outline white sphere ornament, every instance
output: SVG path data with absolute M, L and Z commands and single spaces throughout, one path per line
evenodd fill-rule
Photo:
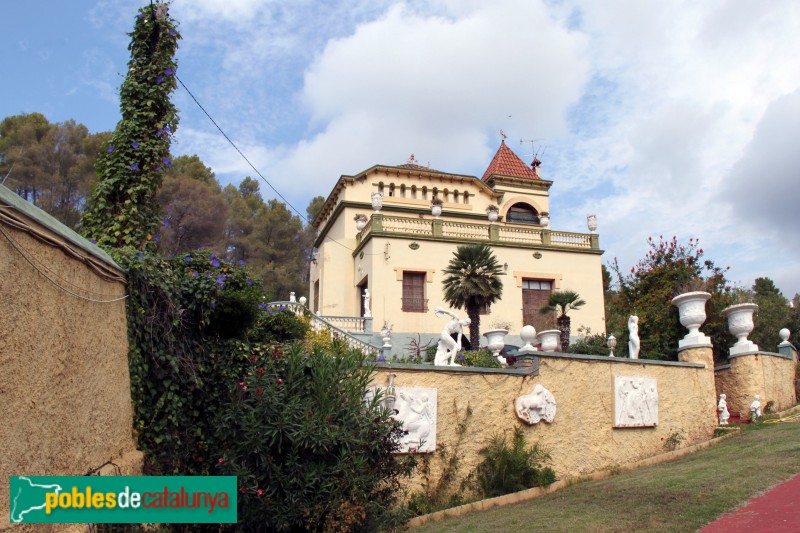
M 531 325 L 525 325 L 520 332 L 520 336 L 525 344 L 520 350 L 533 350 L 535 349 L 532 344 L 537 338 L 536 333 L 536 329 Z
M 304 306 L 305 306 L 307 302 L 307 298 L 305 296 L 301 296 L 299 299 L 299 303 Z
M 791 334 L 790 330 L 787 328 L 783 328 L 779 331 L 779 335 L 780 337 L 782 342 L 778 345 L 781 346 L 785 346 L 790 345 L 789 338 Z

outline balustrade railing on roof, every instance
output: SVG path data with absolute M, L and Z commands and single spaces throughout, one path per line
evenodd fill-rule
M 440 219 L 427 219 L 373 214 L 366 226 L 358 233 L 357 240 L 360 244 L 370 234 L 409 236 L 429 236 L 434 238 L 451 239 L 462 241 L 477 241 L 565 248 L 572 248 L 588 250 L 599 250 L 599 237 L 595 234 L 585 234 L 551 230 L 540 227 L 527 227 L 523 225 L 499 223 L 495 224 L 483 224 Z

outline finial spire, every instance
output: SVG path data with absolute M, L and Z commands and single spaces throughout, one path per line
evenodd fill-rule
M 507 137 L 507 136 L 503 130 L 501 128 L 500 132 L 501 138 L 501 142 L 505 143 L 504 142 Z

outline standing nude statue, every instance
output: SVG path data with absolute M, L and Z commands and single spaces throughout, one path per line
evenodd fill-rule
M 638 316 L 632 315 L 628 319 L 629 339 L 629 357 L 632 359 L 638 359 L 640 348 L 640 339 L 638 333 Z
M 730 415 L 727 405 L 726 398 L 726 394 L 721 394 L 718 405 L 717 410 L 719 414 L 719 425 L 728 425 L 729 421 Z
M 461 345 L 461 340 L 463 333 L 463 327 L 469 327 L 471 321 L 468 317 L 460 320 L 457 315 L 438 306 L 435 310 L 436 316 L 448 315 L 452 318 L 443 329 L 438 342 L 438 347 L 434 359 L 434 366 L 461 366 L 454 362 L 456 355 Z M 456 334 L 457 338 L 453 339 L 451 334 Z

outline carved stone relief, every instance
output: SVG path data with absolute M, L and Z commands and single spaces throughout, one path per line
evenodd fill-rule
M 391 377 L 388 389 L 384 391 L 384 402 L 387 407 L 394 410 L 393 418 L 402 422 L 405 433 L 400 440 L 400 453 L 432 452 L 436 450 L 436 429 L 438 397 L 436 388 L 404 387 L 394 387 Z M 367 390 L 368 396 L 374 393 L 375 387 Z
M 515 412 L 519 418 L 529 425 L 532 425 L 544 420 L 549 423 L 553 422 L 556 414 L 556 401 L 552 393 L 540 384 L 536 384 L 533 390 L 530 394 L 519 396 L 515 401 Z
M 658 397 L 656 379 L 648 377 L 626 376 L 615 376 L 615 427 L 652 427 L 658 425 Z

